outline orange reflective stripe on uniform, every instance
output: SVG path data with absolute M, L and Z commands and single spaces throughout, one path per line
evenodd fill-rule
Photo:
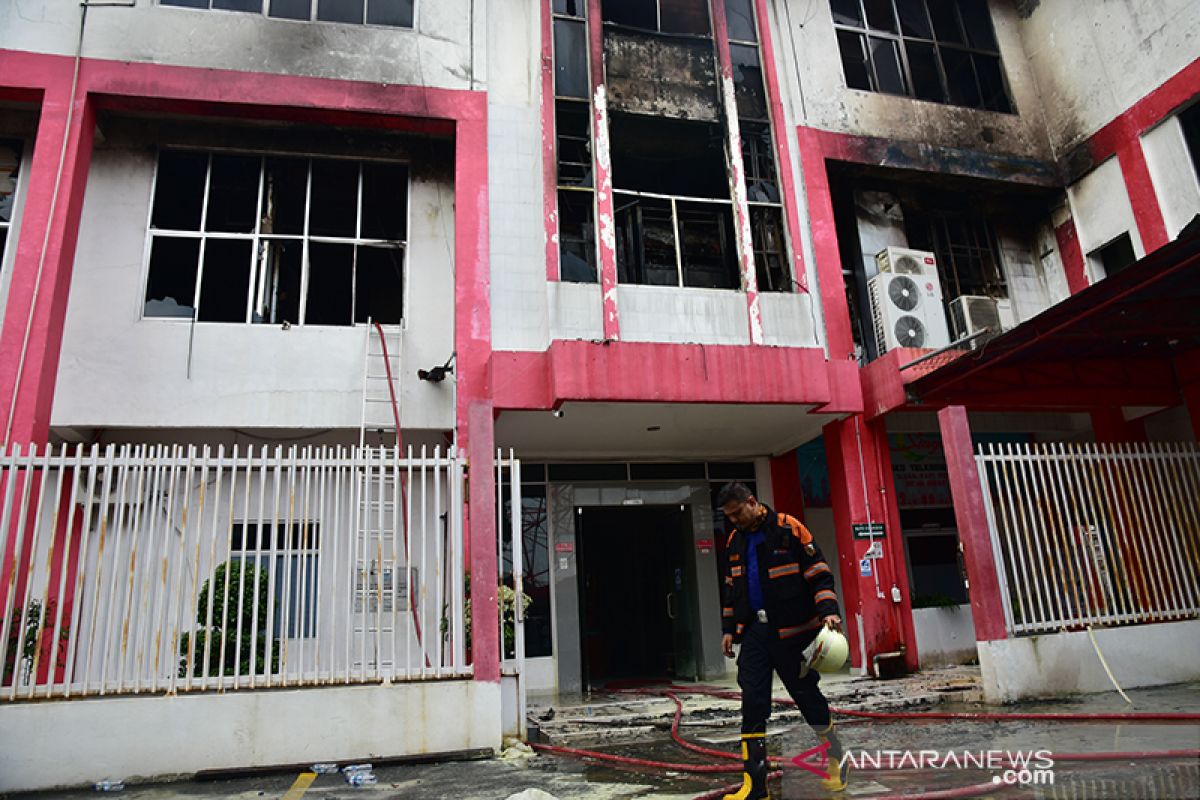
M 734 561 L 740 561 L 740 554 L 735 552 L 729 554 L 729 561 L 733 562 Z
M 804 576 L 806 579 L 810 579 L 818 574 L 831 571 L 829 566 L 824 562 L 818 562 L 804 572 Z
M 800 522 L 793 517 L 782 512 L 778 514 L 778 525 L 781 527 L 789 527 L 794 537 L 798 539 L 802 545 L 809 545 L 814 541 L 811 532 Z
M 819 627 L 821 623 L 820 619 L 815 617 L 800 625 L 788 627 L 779 628 L 779 637 L 782 639 L 788 638 L 813 629 Z
M 744 631 L 745 627 L 745 623 L 737 623 L 736 628 L 736 634 L 740 634 Z
M 786 564 L 768 569 L 768 576 L 772 579 L 794 574 L 799 574 L 800 571 L 799 564 L 795 562 Z
M 733 566 L 730 568 L 730 572 L 733 577 L 741 577 L 744 573 L 744 567 L 740 566 Z
M 734 529 L 729 535 L 727 539 L 726 546 L 727 551 L 732 543 L 734 537 L 737 533 L 737 529 Z
M 726 618 L 732 618 L 734 615 L 734 609 L 731 607 L 723 607 L 722 612 L 722 616 Z
M 819 603 L 825 600 L 836 601 L 836 595 L 834 591 L 828 590 L 819 590 L 814 596 L 814 601 Z

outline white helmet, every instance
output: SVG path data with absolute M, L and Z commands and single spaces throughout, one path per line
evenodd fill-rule
M 808 667 L 822 673 L 835 672 L 841 669 L 849 656 L 849 646 L 846 637 L 840 632 L 823 625 L 815 638 L 805 651 L 805 662 Z

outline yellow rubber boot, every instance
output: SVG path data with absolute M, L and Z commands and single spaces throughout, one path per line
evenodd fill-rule
M 767 774 L 769 770 L 766 749 L 765 733 L 742 734 L 743 776 L 743 784 L 737 792 L 725 795 L 723 800 L 770 800 L 767 785 Z
M 834 726 L 831 720 L 829 725 L 821 730 L 814 725 L 814 730 L 821 741 L 831 743 L 828 752 L 829 759 L 827 769 L 831 776 L 820 781 L 824 790 L 831 792 L 840 792 L 845 790 L 848 784 L 850 765 L 849 761 L 843 758 L 844 752 L 840 739 L 834 731 Z

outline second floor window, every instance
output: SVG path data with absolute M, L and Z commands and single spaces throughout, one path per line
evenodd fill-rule
M 274 18 L 388 26 L 409 28 L 413 27 L 414 0 L 160 0 L 161 5 L 206 9 L 248 12 L 267 15 Z
M 272 155 L 252 155 L 168 150 L 160 152 L 150 224 L 144 317 L 195 319 L 200 322 L 330 325 L 402 322 L 407 228 L 408 168 L 401 164 Z
M 846 83 L 849 88 L 911 96 L 918 99 L 1008 113 L 1012 111 L 998 46 L 986 0 L 830 0 Z

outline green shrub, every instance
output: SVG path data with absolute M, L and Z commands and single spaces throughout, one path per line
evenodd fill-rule
M 207 674 L 212 675 L 250 675 L 252 654 L 254 659 L 254 672 L 259 675 L 266 674 L 264 654 L 268 633 L 269 580 L 266 571 L 259 571 L 252 563 L 226 562 L 217 567 L 212 578 L 202 585 L 197 604 L 197 627 L 191 675 L 195 677 L 204 674 L 204 647 L 210 641 Z M 179 677 L 188 677 L 187 657 L 191 641 L 190 633 L 184 633 L 180 638 Z M 272 641 L 270 673 L 278 671 L 280 642 L 276 639 Z M 210 590 L 212 594 L 212 626 L 204 627 L 207 619 Z M 257 635 L 251 640 L 257 599 Z M 228 607 L 225 607 L 227 573 L 232 575 L 228 593 Z M 241 637 L 238 636 L 239 595 L 241 599 Z M 223 661 L 221 657 L 222 643 L 225 650 Z

